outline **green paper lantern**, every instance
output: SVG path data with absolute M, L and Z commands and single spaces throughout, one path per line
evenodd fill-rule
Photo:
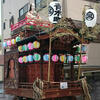
M 37 61 L 35 62 L 40 61 L 41 57 L 40 54 L 36 53 L 34 53 L 33 57 L 34 61 Z
M 19 42 L 21 40 L 19 36 L 16 37 L 16 42 Z

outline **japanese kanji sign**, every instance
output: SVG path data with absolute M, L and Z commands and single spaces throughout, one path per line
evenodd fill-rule
M 61 7 L 60 2 L 54 1 L 50 3 L 49 6 L 48 11 L 49 17 L 49 21 L 53 23 L 57 23 L 60 18 L 61 20 Z
M 97 12 L 93 9 L 88 9 L 87 11 L 86 9 L 85 16 L 85 23 L 87 27 L 94 27 L 96 23 L 97 17 Z

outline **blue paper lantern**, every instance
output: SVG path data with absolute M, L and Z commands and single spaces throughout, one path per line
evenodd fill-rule
M 86 53 L 87 50 L 87 46 L 86 45 L 82 45 L 81 50 L 82 53 Z
M 67 57 L 67 62 L 70 63 L 73 61 L 73 56 L 69 54 Z
M 33 62 L 33 56 L 31 55 L 26 56 L 28 57 L 28 61 L 31 62 Z
M 44 56 L 43 54 L 43 60 L 47 62 L 48 60 L 49 62 L 49 54 L 45 54 Z
M 5 42 L 3 42 L 3 47 L 6 48 L 7 47 L 7 43 Z

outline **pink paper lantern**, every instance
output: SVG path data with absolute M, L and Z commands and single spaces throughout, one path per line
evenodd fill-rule
M 23 57 L 19 57 L 18 61 L 19 63 L 23 63 Z
M 52 56 L 52 60 L 53 62 L 57 62 L 59 59 L 58 54 L 57 56 L 56 54 Z
M 11 40 L 8 40 L 7 42 L 7 46 L 11 46 Z
M 33 50 L 33 45 L 30 41 L 28 44 L 28 48 L 29 50 Z
M 81 58 L 82 62 L 83 63 L 87 63 L 88 58 L 87 55 L 82 55 L 82 60 Z

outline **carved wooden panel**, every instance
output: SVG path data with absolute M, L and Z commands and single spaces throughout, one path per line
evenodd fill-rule
M 5 58 L 4 63 L 5 63 L 4 68 L 4 84 L 5 88 L 17 88 L 18 86 L 18 53 L 16 52 L 8 52 L 10 53 L 5 53 L 5 54 L 4 58 L 5 56 L 4 60 Z

